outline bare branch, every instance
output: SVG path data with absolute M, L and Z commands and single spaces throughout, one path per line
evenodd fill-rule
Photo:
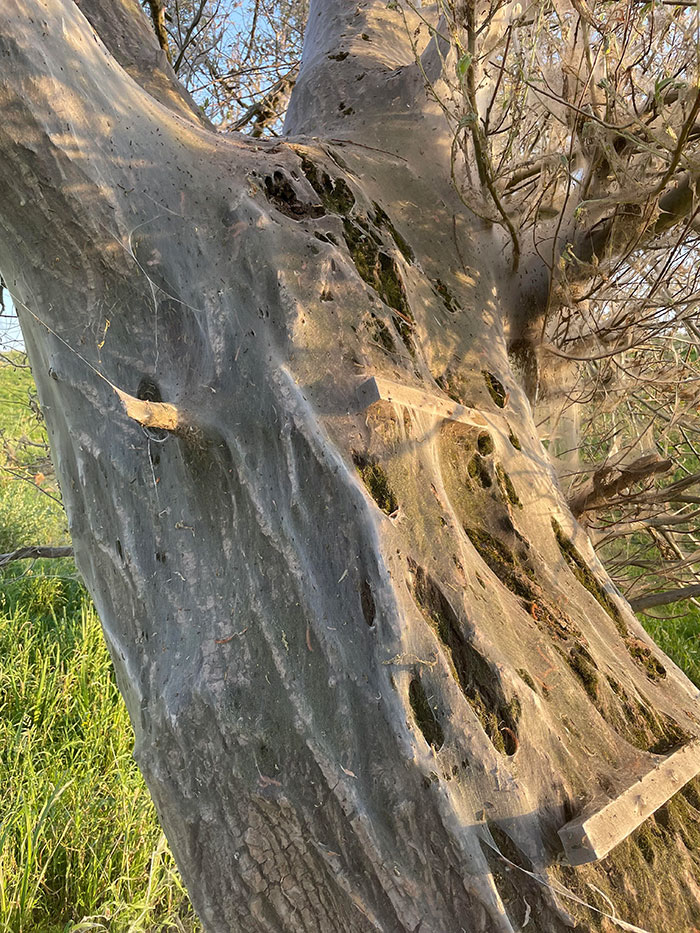
M 667 605 L 680 601 L 700 596 L 700 583 L 662 592 L 652 593 L 636 598 L 629 600 L 630 605 L 635 612 L 643 611 L 646 609 L 658 606 Z
M 661 458 L 654 454 L 647 454 L 625 466 L 613 466 L 605 465 L 596 470 L 591 479 L 576 495 L 569 503 L 572 513 L 578 518 L 586 512 L 592 511 L 606 504 L 631 486 L 652 476 L 669 471 L 673 465 L 673 461 Z
M 73 548 L 70 546 L 25 546 L 8 553 L 0 554 L 0 567 L 4 566 L 15 561 L 29 559 L 50 559 L 67 558 L 73 556 Z

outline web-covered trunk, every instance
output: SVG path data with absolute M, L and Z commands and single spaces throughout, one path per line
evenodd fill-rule
M 188 116 L 189 102 L 163 80 L 121 70 L 138 41 L 102 20 L 98 0 L 79 5 L 101 31 L 104 46 L 72 0 L 5 0 L 0 15 L 0 269 L 14 294 L 44 409 L 80 568 L 97 605 L 136 733 L 136 754 L 196 909 L 210 931 L 471 931 L 597 929 L 600 915 L 554 891 L 563 887 L 603 911 L 651 931 L 689 929 L 698 922 L 698 791 L 691 785 L 600 864 L 576 869 L 563 867 L 557 830 L 597 795 L 614 796 L 662 754 L 700 733 L 698 692 L 648 638 L 612 586 L 564 502 L 508 350 L 508 322 L 516 312 L 507 241 L 467 211 L 450 183 L 450 132 L 424 92 L 400 15 L 384 6 L 319 3 L 312 9 L 303 68 L 283 141 L 222 137 Z M 174 405 L 175 428 L 147 427 L 127 415 L 115 390 L 143 400 Z M 370 378 L 388 381 L 407 403 L 368 399 L 362 388 Z M 462 420 L 435 414 L 447 402 L 470 410 Z M 139 11 L 125 0 L 113 6 L 128 24 Z

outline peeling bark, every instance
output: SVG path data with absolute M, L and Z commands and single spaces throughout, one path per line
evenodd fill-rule
M 0 269 L 15 298 L 44 410 L 80 569 L 95 600 L 136 734 L 136 754 L 193 901 L 210 931 L 514 931 L 531 909 L 538 932 L 596 928 L 595 915 L 505 862 L 499 855 L 592 903 L 600 888 L 623 919 L 648 929 L 687 929 L 698 923 L 697 792 L 692 785 L 601 864 L 562 868 L 557 830 L 598 794 L 614 795 L 666 751 L 700 734 L 698 691 L 649 639 L 608 579 L 564 500 L 506 350 L 513 286 L 504 239 L 465 211 L 450 182 L 449 133 L 423 91 L 397 16 L 383 4 L 315 3 L 287 126 L 295 137 L 273 142 L 216 136 L 171 95 L 160 96 L 143 73 L 127 74 L 72 0 L 5 0 L 0 11 Z M 481 413 L 485 427 L 382 398 L 366 407 L 356 390 L 373 375 Z M 197 430 L 175 431 L 161 417 L 182 411 Z M 94 24 L 110 6 L 93 0 Z

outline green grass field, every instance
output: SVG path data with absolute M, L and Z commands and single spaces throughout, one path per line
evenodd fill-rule
M 70 560 L 13 563 L 0 570 L 0 933 L 74 933 L 84 930 L 132 931 L 199 930 L 143 782 L 131 756 L 133 736 L 125 708 L 117 690 L 95 612 Z M 29 371 L 0 364 L 0 553 L 27 544 L 69 543 L 66 523 L 46 455 L 44 428 L 32 409 L 33 385 Z M 643 620 L 662 648 L 700 685 L 700 615 L 693 605 L 684 605 L 685 615 L 660 621 Z M 681 611 L 672 606 L 669 617 Z

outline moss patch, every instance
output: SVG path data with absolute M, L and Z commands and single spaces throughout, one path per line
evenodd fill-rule
M 398 311 L 412 322 L 412 318 L 406 297 L 404 285 L 395 262 L 389 255 L 382 251 L 382 244 L 367 225 L 358 220 L 354 221 L 346 219 L 344 223 L 344 236 L 357 270 L 362 279 L 376 291 L 388 305 Z
M 496 473 L 503 496 L 510 504 L 519 508 L 523 507 L 509 475 L 500 463 L 495 466 Z
M 494 450 L 494 443 L 491 435 L 487 432 L 481 432 L 477 439 L 477 448 L 480 455 L 485 457 L 491 455 Z
M 577 579 L 594 597 L 612 618 L 618 630 L 623 636 L 627 636 L 628 630 L 620 611 L 589 568 L 580 554 L 571 541 L 565 536 L 561 527 L 556 520 L 552 518 L 552 527 L 560 550 Z
M 509 427 L 509 440 L 512 446 L 516 449 L 520 451 L 522 449 L 521 444 L 518 438 Z
M 483 489 L 492 487 L 492 481 L 488 463 L 481 455 L 476 453 L 469 462 L 467 469 L 469 477 L 479 484 Z
M 500 408 L 504 408 L 507 401 L 507 393 L 505 388 L 501 381 L 493 374 L 483 369 L 482 373 L 488 390 L 495 404 Z
M 374 221 L 377 227 L 384 228 L 389 232 L 397 247 L 407 262 L 412 263 L 415 257 L 414 252 L 410 245 L 396 228 L 391 220 L 384 210 L 374 201 L 373 205 L 375 213 L 374 217 Z
M 597 701 L 598 697 L 599 677 L 596 664 L 592 657 L 585 647 L 581 645 L 577 645 L 569 651 L 568 660 L 571 668 L 583 685 L 586 691 L 593 701 Z
M 625 644 L 631 656 L 645 671 L 650 679 L 654 681 L 659 681 L 666 678 L 666 670 L 647 645 L 639 639 L 629 635 L 625 640 Z
M 521 678 L 532 691 L 536 692 L 536 685 L 534 680 L 527 670 L 522 668 L 518 669 L 518 673 Z
M 464 527 L 465 532 L 482 559 L 503 584 L 519 597 L 530 601 L 538 599 L 539 594 L 533 585 L 529 569 L 524 569 L 511 549 L 484 529 L 477 529 L 470 527 Z
M 354 220 L 346 219 L 344 223 L 344 237 L 351 256 L 359 275 L 395 313 L 395 325 L 402 340 L 411 354 L 416 353 L 413 340 L 414 320 L 408 301 L 404 285 L 397 264 L 393 258 L 383 251 L 381 242 L 367 225 L 357 218 Z
M 344 179 L 339 178 L 334 181 L 326 172 L 320 172 L 311 160 L 306 157 L 302 159 L 301 167 L 307 179 L 319 197 L 326 211 L 337 214 L 344 215 L 348 214 L 355 204 L 354 195 Z
M 371 313 L 370 319 L 366 326 L 369 333 L 374 342 L 388 352 L 392 353 L 396 353 L 396 345 L 390 330 L 384 322 L 375 315 Z
M 414 576 L 413 595 L 423 615 L 435 630 L 447 653 L 453 673 L 464 695 L 477 717 L 484 731 L 497 751 L 508 756 L 515 754 L 519 744 L 517 733 L 521 709 L 519 699 L 515 695 L 508 701 L 503 690 L 500 677 L 495 667 L 473 646 L 465 635 L 462 624 L 451 605 L 434 579 L 414 563 L 412 567 Z
M 553 877 L 584 901 L 610 914 L 609 897 L 614 904 L 618 915 L 629 923 L 654 931 L 691 931 L 697 928 L 700 913 L 696 892 L 700 883 L 700 863 L 696 855 L 700 847 L 700 815 L 694 805 L 688 804 L 687 793 L 697 792 L 698 783 L 696 779 L 678 793 L 606 857 L 598 862 L 577 867 L 556 866 L 551 869 Z M 572 901 L 567 901 L 567 907 L 578 921 L 580 930 L 601 929 L 600 916 Z M 675 883 L 670 885 L 662 883 L 664 879 L 673 879 Z M 604 929 L 612 931 L 612 926 L 606 925 Z
M 462 310 L 462 307 L 443 281 L 440 278 L 433 280 L 432 284 L 435 290 L 442 300 L 446 310 L 452 314 L 454 314 Z
M 391 488 L 386 473 L 376 461 L 362 454 L 353 453 L 353 461 L 362 480 L 372 497 L 383 512 L 390 515 L 398 510 L 398 501 Z
M 454 401 L 467 407 L 473 407 L 466 400 L 466 379 L 460 374 L 448 368 L 444 373 L 435 377 L 436 384 Z

